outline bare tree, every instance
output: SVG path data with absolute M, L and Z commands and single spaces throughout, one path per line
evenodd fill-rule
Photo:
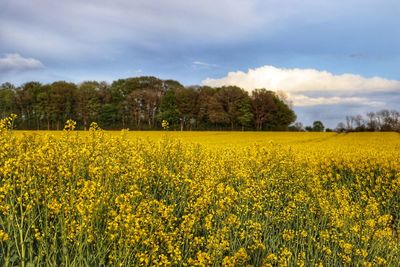
M 353 117 L 351 116 L 346 116 L 346 130 L 349 131 L 353 130 Z
M 338 132 L 342 132 L 346 130 L 346 126 L 343 122 L 339 122 L 337 126 L 336 127 L 335 131 Z
M 373 112 L 368 112 L 367 115 L 368 119 L 367 126 L 368 130 L 372 131 L 376 131 L 378 130 L 378 126 L 376 120 L 376 114 Z

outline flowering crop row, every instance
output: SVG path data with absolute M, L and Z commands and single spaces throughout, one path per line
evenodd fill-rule
M 161 140 L 134 139 L 124 130 L 117 136 L 109 136 L 94 124 L 87 135 L 73 131 L 74 123 L 69 121 L 62 135 L 58 136 L 30 134 L 18 135 L 9 130 L 12 118 L 0 122 L 0 265 L 100 266 L 105 265 L 134 266 L 320 266 L 359 265 L 371 266 L 400 264 L 400 186 L 399 137 L 393 135 L 384 146 L 382 140 L 365 135 L 364 147 L 356 147 L 348 144 L 361 142 L 359 138 L 352 140 L 352 135 L 329 135 L 327 139 L 317 139 L 285 145 L 270 143 L 258 145 L 216 147 L 181 141 L 166 132 Z

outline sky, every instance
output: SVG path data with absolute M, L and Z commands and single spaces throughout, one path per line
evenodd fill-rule
M 47 83 L 62 80 L 78 83 L 86 80 L 111 81 L 121 78 L 149 75 L 161 78 L 178 80 L 185 85 L 208 85 L 212 86 L 237 85 L 250 92 L 257 87 L 284 92 L 292 102 L 299 121 L 310 126 L 314 120 L 320 120 L 327 126 L 333 128 L 348 115 L 356 115 L 385 108 L 400 110 L 400 0 L 204 0 L 200 1 L 174 0 L 165 1 L 157 0 L 0 0 L 0 83 L 9 81 L 17 86 L 32 80 Z

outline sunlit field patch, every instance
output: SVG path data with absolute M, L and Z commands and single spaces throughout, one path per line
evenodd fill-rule
M 0 265 L 96 266 L 107 265 L 136 266 L 287 266 L 336 266 L 340 265 L 395 266 L 400 264 L 400 175 L 400 135 L 396 133 L 348 133 L 226 132 L 137 132 L 131 131 L 111 132 L 103 131 L 94 124 L 88 132 L 73 131 L 74 125 L 70 121 L 63 132 L 25 132 L 8 130 L 12 120 L 3 120 L 0 127 Z
M 179 141 L 195 143 L 201 144 L 210 147 L 220 148 L 229 147 L 242 147 L 257 144 L 264 145 L 272 142 L 283 145 L 296 146 L 303 148 L 305 143 L 317 147 L 321 148 L 321 143 L 343 148 L 350 146 L 369 149 L 376 149 L 383 146 L 390 150 L 395 150 L 393 146 L 399 147 L 399 140 L 400 136 L 398 133 L 390 132 L 348 133 L 301 132 L 241 132 L 219 131 L 131 131 L 127 130 L 124 135 L 129 139 L 134 140 L 138 138 L 143 139 L 148 139 L 154 141 L 158 141 L 167 136 Z M 15 136 L 32 135 L 50 135 L 55 137 L 59 137 L 63 135 L 63 131 L 14 131 Z M 122 131 L 103 131 L 104 135 L 110 137 L 119 137 Z M 88 137 L 89 131 L 75 131 L 75 133 L 81 137 Z

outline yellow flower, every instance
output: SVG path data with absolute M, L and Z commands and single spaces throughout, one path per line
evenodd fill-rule
M 0 228 L 0 240 L 3 241 L 7 241 L 9 238 L 8 234 L 2 230 Z

